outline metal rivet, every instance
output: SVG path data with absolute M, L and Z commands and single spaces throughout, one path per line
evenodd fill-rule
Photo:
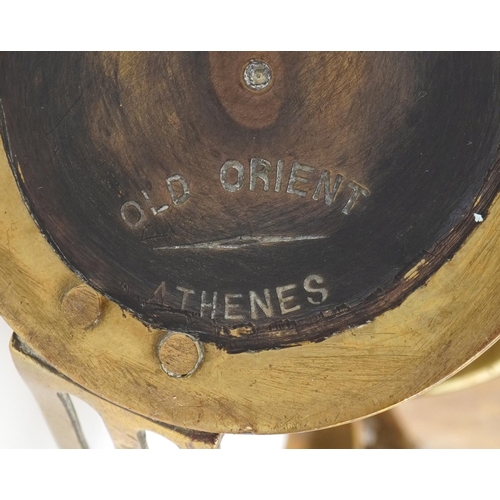
M 66 292 L 62 299 L 61 306 L 61 310 L 71 325 L 82 328 L 89 328 L 93 326 L 99 321 L 101 314 L 103 301 L 102 296 L 87 285 L 79 285 Z
M 246 67 L 243 75 L 245 83 L 250 90 L 259 91 L 265 89 L 270 83 L 272 79 L 272 72 L 270 66 L 266 62 L 259 60 L 251 60 Z
M 204 359 L 204 350 L 203 346 L 199 340 L 189 334 L 177 332 L 170 332 L 158 343 L 157 353 L 162 368 L 165 373 L 171 377 L 176 378 L 185 378 L 191 376 L 199 367 Z

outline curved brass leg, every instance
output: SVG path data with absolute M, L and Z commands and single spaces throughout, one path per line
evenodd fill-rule
M 147 448 L 147 444 L 144 431 L 152 431 L 170 440 L 180 448 L 219 448 L 221 435 L 174 427 L 139 415 L 111 403 L 87 391 L 64 376 L 38 356 L 34 351 L 14 333 L 11 342 L 11 353 L 18 371 L 30 388 L 40 407 L 47 423 L 60 448 L 88 448 L 69 394 L 73 395 L 84 401 L 95 409 L 104 421 L 116 448 L 124 448 L 128 449 Z

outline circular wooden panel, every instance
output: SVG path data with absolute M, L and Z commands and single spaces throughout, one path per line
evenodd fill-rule
M 95 288 L 150 325 L 187 332 L 232 352 L 253 351 L 325 339 L 334 333 L 364 323 L 398 304 L 450 258 L 486 212 L 498 186 L 497 151 L 499 143 L 499 62 L 493 54 L 427 53 L 311 53 L 229 53 L 207 54 L 14 53 L 3 56 L 1 71 L 2 133 L 9 160 L 28 207 L 47 239 L 73 270 Z M 247 87 L 244 76 L 249 61 L 265 61 L 273 80 L 258 92 Z
M 151 328 L 125 312 L 118 304 L 104 299 L 98 320 L 89 327 L 77 321 L 64 302 L 84 284 L 54 252 L 27 211 L 16 185 L 4 148 L 0 149 L 0 312 L 31 353 L 86 390 L 133 412 L 167 424 L 212 432 L 288 433 L 314 429 L 347 422 L 382 410 L 419 393 L 463 367 L 498 338 L 500 321 L 500 230 L 500 196 L 496 196 L 484 217 L 453 257 L 398 306 L 379 315 L 371 322 L 342 332 L 318 343 L 306 343 L 296 347 L 231 354 L 210 343 L 204 344 L 204 362 L 190 378 L 176 379 L 166 375 L 158 358 L 158 347 L 165 335 L 165 330 Z

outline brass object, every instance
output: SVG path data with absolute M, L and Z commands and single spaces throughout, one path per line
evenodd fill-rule
M 18 54 L 2 55 L 0 89 L 3 146 L 0 152 L 0 311 L 15 333 L 10 347 L 18 369 L 32 389 L 61 447 L 86 447 L 66 395 L 75 394 L 100 412 L 117 447 L 145 448 L 144 430 L 154 430 L 183 447 L 217 447 L 222 433 L 298 433 L 348 424 L 323 433 L 345 446 L 363 447 L 359 421 L 427 390 L 458 372 L 493 345 L 499 336 L 500 218 L 498 151 L 500 127 L 496 116 L 498 61 L 488 54 L 293 54 L 281 53 L 149 54 Z M 411 447 L 389 414 L 371 417 L 372 429 L 393 429 L 374 440 L 379 446 Z M 316 436 L 291 437 L 290 447 L 312 446 Z M 493 358 L 486 366 L 497 367 L 496 349 Z
M 36 357 L 15 334 L 11 342 L 11 352 L 16 366 L 33 393 L 60 448 L 88 448 L 87 444 L 68 394 L 76 396 L 96 409 L 104 421 L 116 448 L 140 449 L 147 448 L 145 431 L 152 431 L 167 438 L 181 448 L 215 448 L 219 446 L 221 436 L 167 425 L 134 413 L 108 402 L 93 394 L 57 373 L 54 369 Z
M 80 285 L 66 292 L 62 298 L 61 307 L 62 312 L 70 323 L 81 328 L 90 328 L 98 322 L 101 315 L 103 299 L 100 295 L 86 285 Z
M 158 356 L 163 370 L 170 376 L 176 378 L 183 378 L 191 376 L 199 367 L 204 358 L 204 349 L 202 344 L 194 337 L 185 333 L 169 332 L 160 342 L 158 346 Z

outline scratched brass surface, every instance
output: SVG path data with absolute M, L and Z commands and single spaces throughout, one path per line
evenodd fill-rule
M 217 448 L 220 444 L 221 435 L 194 431 L 190 429 L 172 427 L 135 414 L 110 403 L 78 386 L 58 373 L 55 369 L 42 361 L 14 334 L 11 340 L 11 352 L 16 368 L 30 388 L 59 447 L 64 448 L 89 448 L 77 414 L 71 401 L 71 396 L 76 396 L 94 408 L 103 420 L 116 448 L 129 449 L 142 449 L 148 447 L 144 431 L 152 431 L 168 439 L 180 448 Z
M 383 314 L 365 326 L 344 332 L 323 342 L 276 351 L 230 355 L 207 344 L 205 362 L 191 378 L 179 380 L 166 377 L 156 357 L 156 345 L 163 332 L 150 330 L 112 303 L 105 300 L 100 321 L 90 329 L 71 326 L 61 311 L 61 301 L 67 290 L 82 283 L 62 262 L 41 235 L 22 202 L 3 151 L 0 162 L 0 312 L 20 338 L 69 378 L 89 391 L 138 414 L 182 427 L 213 432 L 287 433 L 326 427 L 359 418 L 382 410 L 421 392 L 456 371 L 485 349 L 497 338 L 500 322 L 499 296 L 500 262 L 499 244 L 500 204 L 496 198 L 487 217 L 476 229 L 459 252 L 399 307 Z

